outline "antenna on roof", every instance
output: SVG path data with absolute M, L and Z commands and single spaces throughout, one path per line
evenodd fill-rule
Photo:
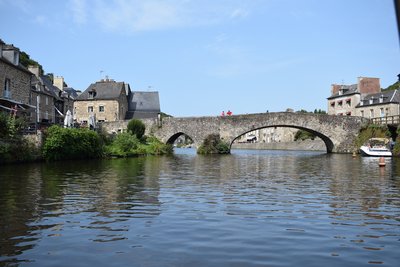
M 147 92 L 148 91 L 152 91 L 151 90 L 153 87 L 149 85 L 148 88 Z
M 103 72 L 105 71 L 101 70 L 100 71 L 100 78 L 101 80 L 103 76 Z

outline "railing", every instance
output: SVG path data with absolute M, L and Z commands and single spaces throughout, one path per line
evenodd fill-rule
M 370 121 L 372 124 L 385 125 L 398 125 L 400 122 L 400 115 L 396 115 L 394 116 L 390 116 L 374 118 L 370 119 Z

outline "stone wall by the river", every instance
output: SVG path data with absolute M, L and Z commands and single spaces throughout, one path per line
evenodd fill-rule
M 285 142 L 263 143 L 236 143 L 232 144 L 232 149 L 252 149 L 279 150 L 298 150 L 321 151 L 326 151 L 326 147 L 324 142 L 323 141 L 319 139 L 320 140 L 307 140 L 301 141 Z

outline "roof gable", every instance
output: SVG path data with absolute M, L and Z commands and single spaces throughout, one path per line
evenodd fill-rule
M 112 80 L 108 81 L 110 80 L 104 81 L 102 79 L 102 81 L 92 84 L 81 94 L 77 97 L 77 100 L 90 100 L 94 99 L 111 100 L 119 99 L 120 95 L 126 96 L 125 87 L 123 82 L 116 82 Z

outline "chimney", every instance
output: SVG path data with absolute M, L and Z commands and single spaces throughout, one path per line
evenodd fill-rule
M 2 48 L 2 57 L 4 58 L 13 64 L 17 66 L 19 65 L 19 53 L 20 53 L 19 49 L 15 47 L 12 45 L 3 45 Z
M 358 91 L 362 94 L 371 94 L 380 93 L 381 91 L 380 83 L 380 79 L 378 78 L 362 77 L 358 77 L 358 82 L 357 87 L 358 85 Z
M 39 66 L 33 65 L 29 65 L 28 68 L 28 70 L 32 73 L 37 77 L 40 77 L 40 70 Z
M 332 84 L 331 87 L 331 95 L 333 95 L 337 93 L 341 88 L 341 86 L 336 84 Z
M 61 90 L 63 90 L 64 86 L 64 78 L 61 76 L 55 76 L 53 81 L 53 85 L 57 87 Z

